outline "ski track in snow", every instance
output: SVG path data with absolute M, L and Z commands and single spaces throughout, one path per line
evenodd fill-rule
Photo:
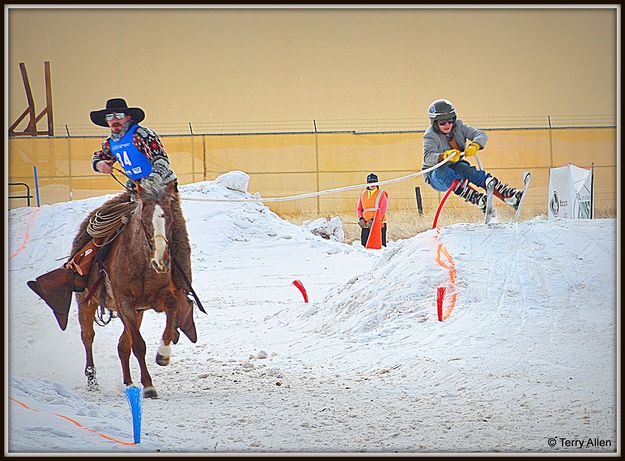
M 73 301 L 67 331 L 60 331 L 49 308 L 29 290 L 24 282 L 62 265 L 78 225 L 87 213 L 111 196 L 41 207 L 32 221 L 27 244 L 18 252 L 33 208 L 9 211 L 9 273 L 8 346 L 9 395 L 38 411 L 28 410 L 13 401 L 8 401 L 8 436 L 10 452 L 183 453 L 465 453 L 469 452 L 580 453 L 580 449 L 546 444 L 549 437 L 584 438 L 596 437 L 612 441 L 611 448 L 585 448 L 582 453 L 613 452 L 616 446 L 616 220 L 548 221 L 537 218 L 521 223 L 459 224 L 441 228 L 439 238 L 455 260 L 459 287 L 457 306 L 444 323 L 436 317 L 436 288 L 448 282 L 448 272 L 435 263 L 435 230 L 390 245 L 381 251 L 329 241 L 282 220 L 261 204 L 182 201 L 192 243 L 194 284 L 208 315 L 195 311 L 199 342 L 192 344 L 182 335 L 168 367 L 158 367 L 154 360 L 165 318 L 151 311 L 146 312 L 141 330 L 148 347 L 148 365 L 160 398 L 143 401 L 142 444 L 130 447 L 117 444 L 53 415 L 59 412 L 98 432 L 123 440 L 132 440 L 130 413 L 124 396 L 116 344 L 122 328 L 118 318 L 106 327 L 96 327 L 94 354 L 101 391 L 87 392 L 76 305 Z M 241 198 L 242 194 L 210 181 L 182 187 L 183 197 Z M 305 304 L 291 281 L 301 279 L 312 302 Z M 131 361 L 134 381 L 140 380 L 134 356 Z

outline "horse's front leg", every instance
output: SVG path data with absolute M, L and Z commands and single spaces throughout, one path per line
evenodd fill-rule
M 141 378 L 141 382 L 143 386 L 143 396 L 146 398 L 156 398 L 157 394 L 155 389 L 145 361 L 146 349 L 146 344 L 140 333 L 140 327 L 143 315 L 142 311 L 135 313 L 131 313 L 122 318 L 125 327 L 123 336 L 120 339 L 120 357 L 124 378 L 124 384 L 128 386 L 133 384 L 130 372 L 129 358 L 131 349 L 137 359 L 140 368 Z
M 87 380 L 87 384 L 88 390 L 95 391 L 100 389 L 96 378 L 96 374 L 93 356 L 93 344 L 95 333 L 93 326 L 97 305 L 94 301 L 86 302 L 83 295 L 79 295 L 76 297 L 79 309 L 79 319 L 81 330 L 81 338 L 84 346 L 86 358 L 85 373 Z
M 124 324 L 124 329 L 119 339 L 118 344 L 118 354 L 122 368 L 123 382 L 127 387 L 133 384 L 130 369 L 130 358 L 132 343 L 132 337 L 129 330 L 123 317 L 122 316 L 122 320 Z
M 146 358 L 146 344 L 140 333 L 140 328 L 143 316 L 143 311 L 138 311 L 135 316 L 135 324 L 136 328 L 131 329 L 132 337 L 132 347 L 133 353 L 138 360 L 141 374 L 141 382 L 143 386 L 143 396 L 146 398 L 157 398 L 157 393 L 153 384 L 152 379 L 147 367 Z
M 177 321 L 177 309 L 178 301 L 173 291 L 171 291 L 163 297 L 163 307 L 166 313 L 166 325 L 162 337 L 161 343 L 156 356 L 156 363 L 164 367 L 170 363 L 171 353 L 171 344 L 176 333 Z

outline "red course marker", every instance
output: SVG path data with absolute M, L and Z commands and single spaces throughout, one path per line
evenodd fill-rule
M 308 303 L 308 296 L 305 288 L 300 280 L 294 280 L 292 283 L 299 289 L 302 294 L 305 303 Z
M 446 288 L 444 287 L 438 287 L 437 290 L 437 307 L 438 319 L 439 321 L 443 321 L 443 314 L 442 309 Z

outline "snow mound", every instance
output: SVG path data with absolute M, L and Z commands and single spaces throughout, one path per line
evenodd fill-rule
M 566 220 L 555 222 L 536 220 L 519 223 L 500 223 L 487 226 L 471 224 L 456 224 L 437 231 L 430 230 L 388 248 L 372 270 L 355 276 L 345 284 L 333 288 L 318 302 L 300 316 L 304 321 L 316 324 L 315 331 L 327 335 L 348 336 L 360 342 L 376 341 L 382 338 L 404 340 L 409 335 L 416 344 L 426 339 L 437 327 L 436 291 L 438 287 L 450 288 L 450 271 L 445 265 L 455 267 L 454 283 L 457 300 L 448 322 L 452 323 L 471 314 L 477 323 L 482 315 L 507 306 L 515 306 L 519 309 L 536 309 L 540 306 L 565 306 L 573 296 L 588 300 L 585 305 L 587 309 L 615 296 L 615 286 L 607 281 L 614 280 L 615 259 L 611 245 L 614 241 L 614 220 Z M 440 245 L 450 254 L 451 261 L 441 257 L 443 266 L 435 261 Z M 452 292 L 448 292 L 445 307 L 449 306 Z M 590 235 L 603 235 L 605 240 L 590 238 Z M 604 264 L 597 264 L 597 258 L 605 258 Z M 531 285 L 521 282 L 528 279 L 532 281 Z
M 249 175 L 241 171 L 232 171 L 223 174 L 216 178 L 216 182 L 220 184 L 229 189 L 241 192 L 246 193 L 248 188 L 249 182 Z
M 355 276 L 345 284 L 331 289 L 322 301 L 316 304 L 304 314 L 308 321 L 319 321 L 316 331 L 322 331 L 326 334 L 343 335 L 347 334 L 364 341 L 381 336 L 387 336 L 398 329 L 409 328 L 415 332 L 419 324 L 431 319 L 436 313 L 432 305 L 437 286 L 446 283 L 447 271 L 433 264 L 432 254 L 435 231 L 428 231 L 411 238 L 389 246 L 372 270 Z
M 319 233 L 314 233 L 309 230 L 281 218 L 260 201 L 235 201 L 261 199 L 260 193 L 243 192 L 227 186 L 221 181 L 204 181 L 181 187 L 182 205 L 192 243 L 196 240 L 209 241 L 216 247 L 220 246 L 224 248 L 234 242 L 270 241 L 274 239 L 299 241 L 303 239 L 310 242 L 313 246 L 321 245 L 333 252 L 349 252 L 360 250 L 340 243 L 340 223 L 334 220 L 326 226 L 335 238 L 327 240 Z M 237 178 L 239 172 L 232 172 L 231 178 Z M 231 182 L 225 181 L 232 186 Z
M 337 216 L 332 218 L 320 218 L 313 221 L 308 220 L 303 222 L 303 227 L 315 235 L 321 236 L 323 238 L 329 240 L 342 242 L 345 236 L 340 217 Z

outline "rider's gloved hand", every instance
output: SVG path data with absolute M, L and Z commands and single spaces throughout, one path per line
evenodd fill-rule
M 460 156 L 461 152 L 459 150 L 455 149 L 451 149 L 446 151 L 441 154 L 443 160 L 450 158 L 450 162 L 456 162 L 460 160 Z
M 481 147 L 478 143 L 474 142 L 471 142 L 465 149 L 465 156 L 475 156 L 480 149 Z

